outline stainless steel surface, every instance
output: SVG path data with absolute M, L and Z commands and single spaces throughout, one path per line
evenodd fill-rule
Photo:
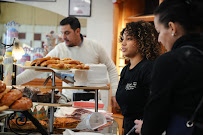
M 54 107 L 52 107 L 54 106 L 50 107 L 50 133 L 53 133 L 53 129 L 54 115 Z M 52 72 L 52 87 L 56 86 L 55 85 L 55 72 Z M 54 93 L 55 89 L 52 89 L 51 98 L 51 103 L 54 103 Z
M 96 89 L 95 92 L 95 112 L 98 112 L 98 89 Z

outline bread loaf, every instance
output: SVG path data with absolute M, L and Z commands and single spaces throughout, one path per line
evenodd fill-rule
M 0 99 L 7 93 L 12 89 L 8 89 L 4 90 L 4 91 L 0 93 Z
M 15 101 L 10 107 L 11 109 L 20 110 L 26 110 L 30 109 L 33 105 L 32 101 L 28 98 L 26 97 L 21 97 L 21 98 Z
M 4 105 L 9 106 L 17 100 L 23 96 L 22 92 L 18 91 L 20 90 L 14 89 L 10 91 L 3 96 L 0 101 L 0 106 Z

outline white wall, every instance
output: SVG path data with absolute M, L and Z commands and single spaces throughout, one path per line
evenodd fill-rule
M 104 47 L 109 55 L 110 57 L 111 55 L 111 50 L 113 34 L 113 4 L 112 0 L 92 0 L 92 8 L 91 17 L 87 17 L 87 38 L 90 38 L 96 40 L 101 43 Z M 2 1 L 16 2 L 41 8 L 46 9 L 64 16 L 68 16 L 68 9 L 69 5 L 68 1 L 70 0 L 56 0 L 56 2 L 35 2 L 29 1 L 31 2 L 21 2 L 13 0 L 4 0 Z

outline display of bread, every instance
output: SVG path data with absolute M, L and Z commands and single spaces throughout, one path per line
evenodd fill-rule
M 3 83 L 3 87 L 0 87 L 0 111 L 1 111 L 5 110 L 9 108 L 19 110 L 27 110 L 31 108 L 33 104 L 32 105 L 32 101 L 29 98 L 25 97 L 23 97 L 23 95 L 21 91 L 16 89 L 12 89 L 6 88 L 6 84 L 4 88 L 4 82 L 0 80 L 0 84 L 2 85 Z
M 72 118 L 62 117 L 56 117 L 55 120 L 54 124 L 53 122 L 54 127 L 61 128 L 76 128 L 76 127 L 79 123 L 81 121 Z
M 59 69 L 84 69 L 89 70 L 89 66 L 86 65 L 77 60 L 75 60 L 68 58 L 61 59 L 57 57 L 50 57 L 48 56 L 44 58 L 39 58 L 32 61 L 30 65 L 31 66 L 36 66 L 45 67 Z

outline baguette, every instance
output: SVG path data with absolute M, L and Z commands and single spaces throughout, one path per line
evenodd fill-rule
M 3 96 L 0 101 L 0 106 L 4 105 L 9 106 L 17 100 L 23 96 L 22 92 L 18 91 L 20 90 L 14 89 L 10 91 Z
M 8 87 L 6 90 L 0 93 L 0 101 L 2 97 L 12 89 L 8 89 Z

